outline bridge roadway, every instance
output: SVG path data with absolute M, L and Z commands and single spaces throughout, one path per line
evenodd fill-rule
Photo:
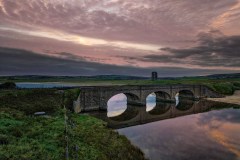
M 184 85 L 178 84 L 180 85 L 135 85 L 101 86 L 88 86 L 80 87 L 80 93 L 77 100 L 73 102 L 74 110 L 76 113 L 90 111 L 107 110 L 107 103 L 109 99 L 115 95 L 122 93 L 126 95 L 128 104 L 134 103 L 135 104 L 140 104 L 145 105 L 147 96 L 155 92 L 157 100 L 174 101 L 177 93 L 181 96 L 187 95 L 195 98 L 211 97 L 214 98 L 223 97 L 223 96 L 215 92 L 206 86 L 202 85 Z

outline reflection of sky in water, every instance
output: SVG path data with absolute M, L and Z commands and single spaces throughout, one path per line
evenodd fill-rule
M 127 136 L 130 141 L 135 145 L 139 147 L 143 150 L 147 157 L 153 160 L 163 159 L 166 160 L 180 160 L 184 159 L 188 160 L 200 160 L 204 159 L 221 160 L 235 160 L 240 159 L 240 109 L 225 109 L 223 110 L 218 110 L 202 113 L 186 116 L 165 120 L 155 122 L 126 128 L 117 130 L 119 133 Z
M 108 117 L 113 117 L 121 114 L 126 110 L 127 106 L 127 97 L 123 94 L 118 94 L 114 96 L 108 101 L 107 106 L 108 104 L 108 114 L 107 112 Z M 156 97 L 154 93 L 152 94 L 151 94 L 147 97 L 146 102 L 147 100 L 147 105 L 145 106 L 147 106 L 146 110 L 149 111 L 153 109 L 155 107 L 156 103 Z

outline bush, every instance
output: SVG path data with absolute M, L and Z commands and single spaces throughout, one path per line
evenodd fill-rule
M 5 145 L 9 143 L 9 139 L 7 135 L 0 134 L 0 145 Z
M 230 95 L 233 94 L 234 90 L 234 85 L 233 84 L 229 82 L 224 82 L 226 83 L 219 83 L 213 84 L 213 88 L 218 92 L 222 94 Z
M 0 89 L 15 89 L 16 88 L 16 84 L 13 82 L 6 82 L 1 84 L 0 85 Z
M 11 94 L 7 93 L 2 95 L 0 95 L 0 109 L 3 108 L 8 108 L 15 109 L 21 111 L 22 111 L 26 114 L 32 114 L 36 112 L 43 111 L 47 112 L 48 113 L 53 113 L 61 108 L 62 95 L 58 93 L 54 93 L 57 91 L 53 89 L 34 89 L 32 90 L 11 90 Z
M 234 87 L 239 90 L 240 88 L 240 82 L 233 82 Z
M 77 100 L 78 97 L 80 93 L 80 89 L 70 89 L 65 91 L 64 103 L 66 108 L 72 111 L 73 109 L 73 101 Z

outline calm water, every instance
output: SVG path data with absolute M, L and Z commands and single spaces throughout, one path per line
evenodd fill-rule
M 108 103 L 108 112 L 95 115 L 102 118 L 108 122 L 109 127 L 115 128 L 121 135 L 125 135 L 132 143 L 138 147 L 145 153 L 146 157 L 152 160 L 201 160 L 205 159 L 216 160 L 240 160 L 240 109 L 236 106 L 220 103 L 206 101 L 194 102 L 180 102 L 176 107 L 176 104 L 158 103 L 156 104 L 154 95 L 150 95 L 147 99 L 147 107 L 131 106 L 127 106 L 126 97 L 122 95 L 119 95 L 112 98 Z

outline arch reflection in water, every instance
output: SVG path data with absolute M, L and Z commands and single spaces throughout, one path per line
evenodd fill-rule
M 163 104 L 172 102 L 172 101 L 169 94 L 165 92 L 161 91 L 157 91 L 155 92 L 154 92 L 148 95 L 146 99 L 146 110 L 147 112 L 150 111 L 157 106 L 159 107 L 164 105 Z
M 171 103 L 163 102 L 160 102 L 156 103 L 155 107 L 149 111 L 147 112 L 151 115 L 161 115 L 165 113 L 170 110 L 171 106 L 173 106 L 173 104 Z
M 120 115 L 127 109 L 127 96 L 125 94 L 121 93 L 116 95 L 115 95 L 108 100 L 107 105 L 107 115 L 108 117 L 112 117 Z
M 139 113 L 138 106 L 134 106 L 134 105 L 127 104 L 127 108 L 124 112 L 119 115 L 110 117 L 108 117 L 109 120 L 114 121 L 122 122 L 123 121 L 127 121 L 135 118 Z
M 182 99 L 181 101 L 180 99 L 176 106 L 177 109 L 181 111 L 185 111 L 191 109 L 193 107 L 194 101 L 192 100 Z
M 150 111 L 149 109 L 148 112 L 145 107 L 137 105 L 127 105 L 126 101 L 126 97 L 120 100 L 117 97 L 118 102 L 124 100 L 125 102 L 125 111 L 124 108 L 120 114 L 109 117 L 106 112 L 101 112 L 93 115 L 104 120 L 107 122 L 109 127 L 117 129 L 117 128 L 121 128 L 148 123 L 165 119 L 173 118 L 204 112 L 217 108 L 219 109 L 223 103 L 216 102 L 203 100 L 198 101 L 184 100 L 180 100 L 179 104 L 175 107 L 175 103 L 156 103 L 155 107 L 152 107 Z M 223 108 L 228 107 L 225 103 Z M 151 98 L 154 99 L 154 97 L 152 94 Z
M 180 101 L 178 107 L 177 105 L 176 107 L 174 103 L 164 103 L 164 102 L 156 104 L 156 106 L 151 110 L 147 112 L 145 108 L 143 107 L 137 107 L 131 106 L 135 109 L 134 115 L 132 111 L 127 109 L 123 114 L 121 117 L 121 115 L 117 118 L 112 119 L 113 117 L 107 119 L 108 125 L 109 127 L 116 128 L 122 128 L 152 122 L 161 120 L 166 119 L 193 114 L 207 111 L 218 103 L 206 101 L 203 100 L 198 102 L 194 101 Z
M 108 117 L 112 117 L 120 115 L 125 112 L 128 108 L 129 106 L 129 110 L 131 105 L 139 105 L 139 97 L 131 93 L 121 93 L 113 96 L 108 100 L 107 105 L 107 115 Z

